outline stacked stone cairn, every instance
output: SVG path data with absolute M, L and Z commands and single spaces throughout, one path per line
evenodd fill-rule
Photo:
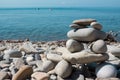
M 107 36 L 108 35 L 104 32 L 100 30 L 102 30 L 102 25 L 99 23 L 94 19 L 80 19 L 82 20 L 77 20 L 73 21 L 73 23 L 69 26 L 74 29 L 70 31 L 67 34 L 68 38 L 70 38 L 66 43 L 66 47 L 68 50 L 68 52 L 63 54 L 63 58 L 72 64 L 86 64 L 95 62 L 99 64 L 99 65 L 100 66 L 96 67 L 96 71 L 95 76 L 96 74 L 97 78 L 107 78 L 116 77 L 117 74 L 116 69 L 112 64 L 105 63 L 106 59 L 107 61 L 109 57 L 107 53 L 106 54 L 107 50 L 107 46 L 104 40 Z M 84 43 L 81 42 L 88 42 L 92 43 L 88 46 Z
M 77 64 L 81 65 L 81 66 L 80 70 L 83 71 L 82 74 L 87 77 L 94 75 L 94 78 L 93 80 L 96 78 L 96 80 L 104 80 L 102 79 L 109 80 L 111 78 L 113 80 L 119 80 L 115 77 L 117 77 L 117 71 L 116 67 L 112 64 L 107 62 L 108 58 L 109 60 L 109 55 L 107 50 L 108 50 L 106 42 L 104 41 L 107 37 L 107 35 L 106 33 L 102 31 L 102 25 L 94 19 L 82 19 L 78 20 L 75 20 L 69 27 L 73 29 L 71 30 L 67 33 L 67 37 L 69 38 L 66 43 L 66 47 L 62 47 L 58 49 L 59 50 L 57 51 L 62 53 L 62 58 L 66 61 L 73 66 L 73 65 L 77 65 Z M 66 76 L 66 77 L 70 76 L 71 70 L 73 69 L 69 68 L 70 66 L 67 68 L 66 68 L 69 72 L 70 73 L 66 72 L 66 73 L 64 71 L 64 75 L 65 74 L 70 74 Z M 88 71 L 88 67 L 90 70 L 91 66 L 94 71 L 95 68 L 95 70 L 94 74 L 93 74 Z M 83 80 L 87 78 L 82 79 L 83 77 L 84 76 L 77 78 L 77 80 Z M 120 49 L 119 49 L 117 54 L 119 53 L 120 55 Z M 64 77 L 62 77 L 62 75 L 59 76 L 63 78 L 66 78 Z M 113 51 L 113 53 L 115 52 L 117 51 Z M 64 67 L 63 69 L 65 69 Z M 84 69 L 85 68 L 87 69 Z
M 120 78 L 120 58 L 119 60 L 120 54 L 120 45 L 119 43 L 111 44 L 107 44 L 105 40 L 103 40 L 107 38 L 107 34 L 106 33 L 102 31 L 102 25 L 99 23 L 94 19 L 79 19 L 81 20 L 76 20 L 69 26 L 73 29 L 67 33 L 69 40 L 65 41 L 42 42 L 32 42 L 27 40 L 27 41 L 20 42 L 12 41 L 4 41 L 0 42 L 0 80 L 119 80 Z

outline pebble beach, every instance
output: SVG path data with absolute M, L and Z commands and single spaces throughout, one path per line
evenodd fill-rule
M 68 40 L 50 41 L 46 42 L 42 41 L 33 42 L 28 39 L 24 40 L 1 40 L 0 43 L 0 80 L 120 80 L 120 42 L 116 41 L 114 37 L 111 33 L 107 33 L 103 31 L 102 30 L 103 27 L 101 23 L 95 19 L 78 19 L 80 20 L 75 20 L 71 23 L 69 27 L 71 30 L 67 32 L 66 36 L 68 37 Z

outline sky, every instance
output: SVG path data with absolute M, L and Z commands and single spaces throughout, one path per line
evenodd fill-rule
M 120 7 L 120 0 L 0 0 L 0 8 L 5 8 L 3 7 L 8 8 L 13 7 L 11 8 L 16 7 Z

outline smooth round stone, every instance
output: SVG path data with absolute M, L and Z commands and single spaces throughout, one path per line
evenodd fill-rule
M 68 78 L 66 77 L 70 76 L 71 72 L 72 72 L 72 68 L 71 64 L 64 60 L 60 61 L 56 66 L 55 69 L 55 73 L 62 78 Z
M 109 57 L 108 54 L 104 53 L 105 54 L 94 54 L 96 53 L 89 51 L 91 50 L 83 50 L 80 52 L 72 53 L 68 51 L 65 47 L 60 47 L 56 50 L 59 52 L 63 53 L 62 57 L 64 57 L 62 58 L 69 62 L 73 64 L 84 64 L 94 62 L 99 62 L 103 61 L 108 60 Z
M 31 66 L 25 65 L 24 67 L 23 65 L 15 75 L 14 74 L 12 80 L 26 80 L 26 79 L 31 77 L 31 75 L 33 72 L 33 70 Z
M 71 28 L 77 29 L 81 28 L 79 29 L 83 28 L 86 28 L 86 26 L 81 26 L 77 24 L 72 24 L 68 26 Z
M 87 26 L 89 26 L 92 22 L 96 22 L 96 20 L 94 19 L 81 19 L 79 20 L 75 20 L 71 23 L 76 24 Z
M 55 75 L 50 75 L 50 80 L 57 80 L 57 76 Z
M 80 41 L 94 41 L 98 39 L 100 39 L 104 40 L 106 38 L 107 34 L 105 32 L 99 31 L 93 28 L 82 28 L 84 29 L 72 30 L 67 33 L 68 38 L 74 39 Z
M 55 67 L 55 63 L 53 63 L 53 62 L 49 60 L 44 60 L 46 61 L 41 62 L 43 61 L 37 61 L 36 64 L 38 67 L 39 68 L 34 69 L 35 73 L 37 71 L 47 72 L 51 70 Z
M 96 53 L 105 53 L 107 50 L 107 46 L 105 42 L 106 41 L 101 40 L 97 40 L 91 47 L 91 50 Z
M 47 54 L 47 59 L 53 61 L 54 62 L 58 62 L 62 60 L 62 58 L 63 60 L 62 55 L 50 53 L 51 54 Z
M 95 29 L 100 30 L 102 29 L 102 25 L 99 23 L 97 22 L 93 22 L 89 25 L 91 26 Z
M 117 73 L 117 71 L 115 67 L 111 64 L 107 63 L 103 63 L 101 64 L 97 67 L 95 72 L 98 79 L 99 78 L 109 78 L 116 77 Z
M 12 49 L 8 49 L 10 50 L 5 50 L 4 52 L 6 57 L 7 56 L 13 58 L 18 58 L 22 57 L 22 53 L 20 51 Z
M 42 67 L 42 71 L 48 72 L 48 71 L 52 70 L 55 66 L 55 65 L 52 61 L 48 60 L 47 60 L 43 62 Z
M 49 75 L 47 73 L 43 72 L 36 72 L 31 75 L 32 80 L 49 80 Z
M 29 55 L 26 59 L 26 62 L 30 62 L 34 60 L 34 57 L 30 56 Z
M 84 48 L 83 44 L 82 44 L 75 40 L 71 39 L 69 39 L 66 43 L 66 47 L 69 51 L 73 53 L 74 52 L 78 52 L 84 49 Z

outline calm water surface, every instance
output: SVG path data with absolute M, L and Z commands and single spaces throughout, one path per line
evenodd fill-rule
M 33 41 L 47 41 L 58 40 L 67 39 L 66 34 L 70 29 L 69 26 L 73 20 L 84 18 L 93 18 L 95 19 L 103 25 L 103 31 L 105 31 L 107 32 L 111 30 L 116 32 L 120 31 L 120 8 L 49 8 L 51 9 L 47 8 L 11 8 L 12 9 L 5 8 L 1 8 L 0 11 L 0 40 L 11 39 L 23 39 L 28 38 Z M 118 39 L 120 40 L 120 35 L 118 35 Z

